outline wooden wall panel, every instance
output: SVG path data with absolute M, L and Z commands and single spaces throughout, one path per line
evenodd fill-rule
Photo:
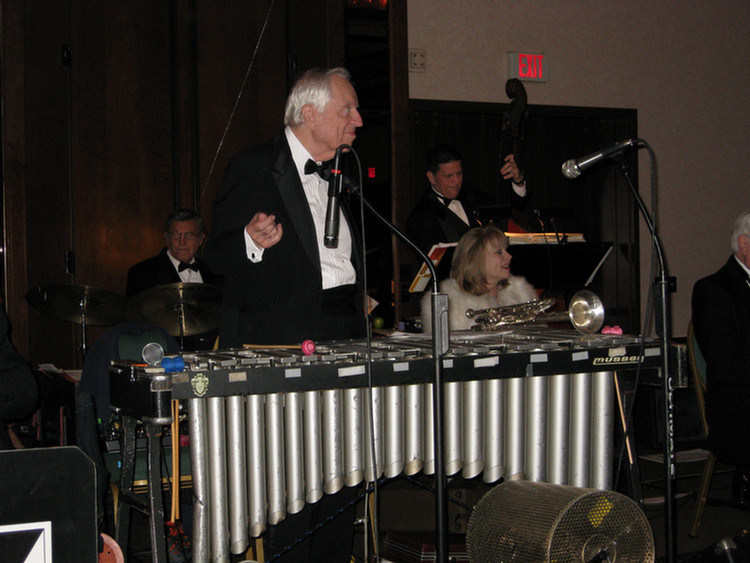
M 73 234 L 70 156 L 70 68 L 64 58 L 63 46 L 70 44 L 70 23 L 67 3 L 44 2 L 40 3 L 26 2 L 24 13 L 24 64 L 25 68 L 24 101 L 26 132 L 25 147 L 27 226 L 27 289 L 42 286 L 73 283 L 76 278 L 66 269 L 65 252 L 73 249 Z M 29 356 L 36 362 L 54 361 L 66 366 L 75 365 L 76 326 L 30 309 L 29 314 Z M 13 296 L 12 299 L 24 299 L 25 290 Z M 21 275 L 13 271 L 7 271 L 8 276 Z M 14 106 L 3 102 L 13 112 Z M 9 208 L 5 213 L 14 213 Z
M 3 257 L 3 301 L 10 323 L 12 340 L 21 354 L 28 357 L 29 339 L 29 311 L 24 295 L 28 286 L 27 257 L 27 205 L 25 185 L 26 181 L 26 131 L 24 89 L 25 80 L 24 57 L 24 12 L 22 3 L 0 3 L 0 20 L 2 24 L 2 43 L 0 91 L 5 108 L 2 115 L 2 165 Z M 12 110 L 8 104 L 12 102 Z
M 409 171 L 412 164 L 404 148 L 411 146 L 409 119 L 409 72 L 406 64 L 402 64 L 408 57 L 407 8 L 405 1 L 391 2 L 389 10 L 391 86 L 391 136 L 390 153 L 392 172 L 391 205 L 391 220 L 396 225 L 402 228 L 411 206 L 406 209 L 401 200 L 404 188 L 409 185 Z M 401 293 L 397 288 L 401 285 L 398 253 L 402 243 L 394 236 L 391 243 L 393 284 L 391 288 L 393 304 L 393 321 L 397 320 L 397 312 L 401 310 Z
M 171 41 L 169 4 L 144 1 L 134 3 L 92 3 L 73 13 L 80 19 L 81 32 L 75 34 L 73 76 L 76 94 L 73 99 L 73 176 L 76 253 L 78 264 L 76 275 L 78 283 L 102 287 L 124 295 L 126 271 L 129 265 L 154 254 L 164 244 L 160 233 L 164 218 L 174 207 L 176 190 L 172 165 L 173 151 L 170 50 Z M 96 33 L 83 33 L 90 29 L 98 29 Z
M 270 0 L 249 3 L 239 0 L 224 2 L 222 11 L 202 2 L 199 14 L 197 69 L 200 79 L 198 86 L 200 159 L 198 174 L 200 194 L 199 205 L 205 220 L 210 224 L 210 213 L 215 194 L 219 187 L 228 161 L 239 150 L 262 142 L 279 132 L 283 125 L 283 115 L 287 90 L 286 21 L 283 2 L 276 2 L 269 12 Z

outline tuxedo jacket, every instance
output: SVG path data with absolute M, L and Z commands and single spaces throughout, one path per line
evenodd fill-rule
M 723 267 L 713 274 L 696 282 L 692 296 L 692 318 L 697 342 L 706 362 L 706 377 L 707 381 L 706 408 L 709 427 L 709 446 L 718 459 L 731 464 L 750 465 L 750 361 L 750 289 L 745 271 L 732 256 Z
M 461 200 L 462 205 L 467 214 L 469 221 L 469 226 L 456 214 L 440 201 L 434 190 L 430 186 L 420 198 L 406 222 L 405 229 L 406 233 L 424 252 L 428 252 L 433 245 L 442 242 L 456 242 L 471 228 L 479 225 L 472 207 L 469 203 Z
M 468 225 L 441 201 L 433 189 L 429 187 L 420 198 L 405 224 L 405 231 L 407 235 L 423 252 L 428 253 L 431 247 L 437 243 L 450 242 L 456 242 L 470 229 L 479 225 L 472 206 L 468 202 L 460 200 L 469 220 Z M 444 279 L 449 277 L 453 252 L 450 248 L 437 267 L 439 279 Z
M 223 181 L 214 203 L 212 229 L 203 254 L 212 270 L 223 277 L 224 285 L 220 334 L 220 347 L 230 347 L 250 343 L 275 344 L 296 344 L 306 339 L 329 340 L 363 336 L 365 327 L 363 308 L 364 293 L 359 276 L 361 257 L 356 230 L 342 201 L 342 209 L 352 235 L 352 260 L 358 279 L 355 289 L 356 294 L 355 329 L 345 329 L 323 312 L 321 266 L 313 218 L 285 136 L 283 132 L 267 143 L 241 151 L 233 157 L 227 167 Z M 254 263 L 247 258 L 244 234 L 245 227 L 257 212 L 273 214 L 284 229 L 281 240 L 270 248 L 264 250 L 261 262 Z
M 179 283 L 181 280 L 177 271 L 167 254 L 166 246 L 158 255 L 133 265 L 127 273 L 126 297 L 130 298 L 147 289 L 161 285 Z M 196 257 L 203 283 L 220 285 L 220 278 L 213 273 L 204 261 Z

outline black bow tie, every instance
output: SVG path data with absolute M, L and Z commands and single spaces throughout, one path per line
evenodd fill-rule
M 454 199 L 445 197 L 440 195 L 437 195 L 438 199 L 442 201 L 447 208 L 453 200 L 454 202 Z
M 305 174 L 312 174 L 317 172 L 322 179 L 327 181 L 329 179 L 332 164 L 331 161 L 322 162 L 321 164 L 317 164 L 316 162 L 309 158 L 305 164 L 304 170 Z
M 190 269 L 194 271 L 199 271 L 199 267 L 197 263 L 195 262 L 189 264 L 184 262 L 180 262 L 178 268 L 178 272 L 181 272 L 187 269 Z

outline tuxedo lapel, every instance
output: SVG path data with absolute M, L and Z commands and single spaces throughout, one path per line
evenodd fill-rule
M 291 219 L 300 242 L 313 264 L 319 264 L 320 260 L 313 220 L 297 171 L 286 141 L 284 139 L 280 144 L 280 150 L 273 167 L 272 172 L 275 181 L 281 198 Z
M 444 236 L 441 238 L 445 241 L 458 241 L 461 237 L 470 227 L 456 214 L 439 200 L 437 195 L 431 189 L 430 196 L 430 204 L 434 206 L 436 211 L 437 220 Z
M 160 283 L 177 283 L 181 281 L 179 274 L 169 258 L 167 254 L 167 250 L 165 247 L 160 254 L 159 268 L 157 273 Z
M 430 189 L 428 193 L 428 200 L 429 204 L 434 208 L 435 213 L 440 220 L 443 221 L 451 214 L 455 215 L 449 210 L 447 206 L 442 203 L 438 198 L 437 194 L 432 190 Z
M 729 278 L 740 295 L 744 296 L 744 302 L 748 304 L 748 308 L 750 311 L 750 286 L 747 273 L 737 262 L 733 255 L 727 263 L 725 267 L 727 270 Z

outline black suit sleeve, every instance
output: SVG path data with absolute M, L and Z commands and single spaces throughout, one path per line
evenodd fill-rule
M 750 433 L 750 332 L 750 289 L 747 285 L 744 271 L 732 256 L 726 265 L 715 274 L 699 280 L 694 287 L 692 299 L 692 310 L 695 335 L 706 362 L 707 391 L 706 396 L 706 412 L 710 431 L 708 437 L 710 449 L 718 459 L 730 464 L 750 465 L 750 444 L 746 438 Z
M 204 257 L 211 271 L 220 276 L 225 276 L 253 266 L 248 258 L 245 243 L 245 228 L 256 212 L 261 211 L 272 214 L 276 211 L 271 207 L 265 208 L 255 200 L 259 191 L 254 188 L 250 179 L 257 177 L 257 163 L 245 152 L 240 152 L 228 164 L 222 184 L 213 204 L 213 225 L 211 234 L 206 243 Z
M 167 255 L 166 246 L 158 255 L 143 261 L 131 267 L 128 272 L 126 288 L 126 297 L 129 298 L 145 290 L 161 285 L 177 283 L 181 281 L 179 274 Z
M 692 309 L 694 329 L 702 353 L 710 370 L 709 386 L 730 386 L 744 384 L 750 387 L 750 382 L 746 383 L 749 366 L 743 364 L 747 354 L 743 351 L 748 344 L 747 340 L 749 327 L 741 325 L 739 314 L 741 310 L 732 294 L 710 277 L 695 283 L 692 299 Z

